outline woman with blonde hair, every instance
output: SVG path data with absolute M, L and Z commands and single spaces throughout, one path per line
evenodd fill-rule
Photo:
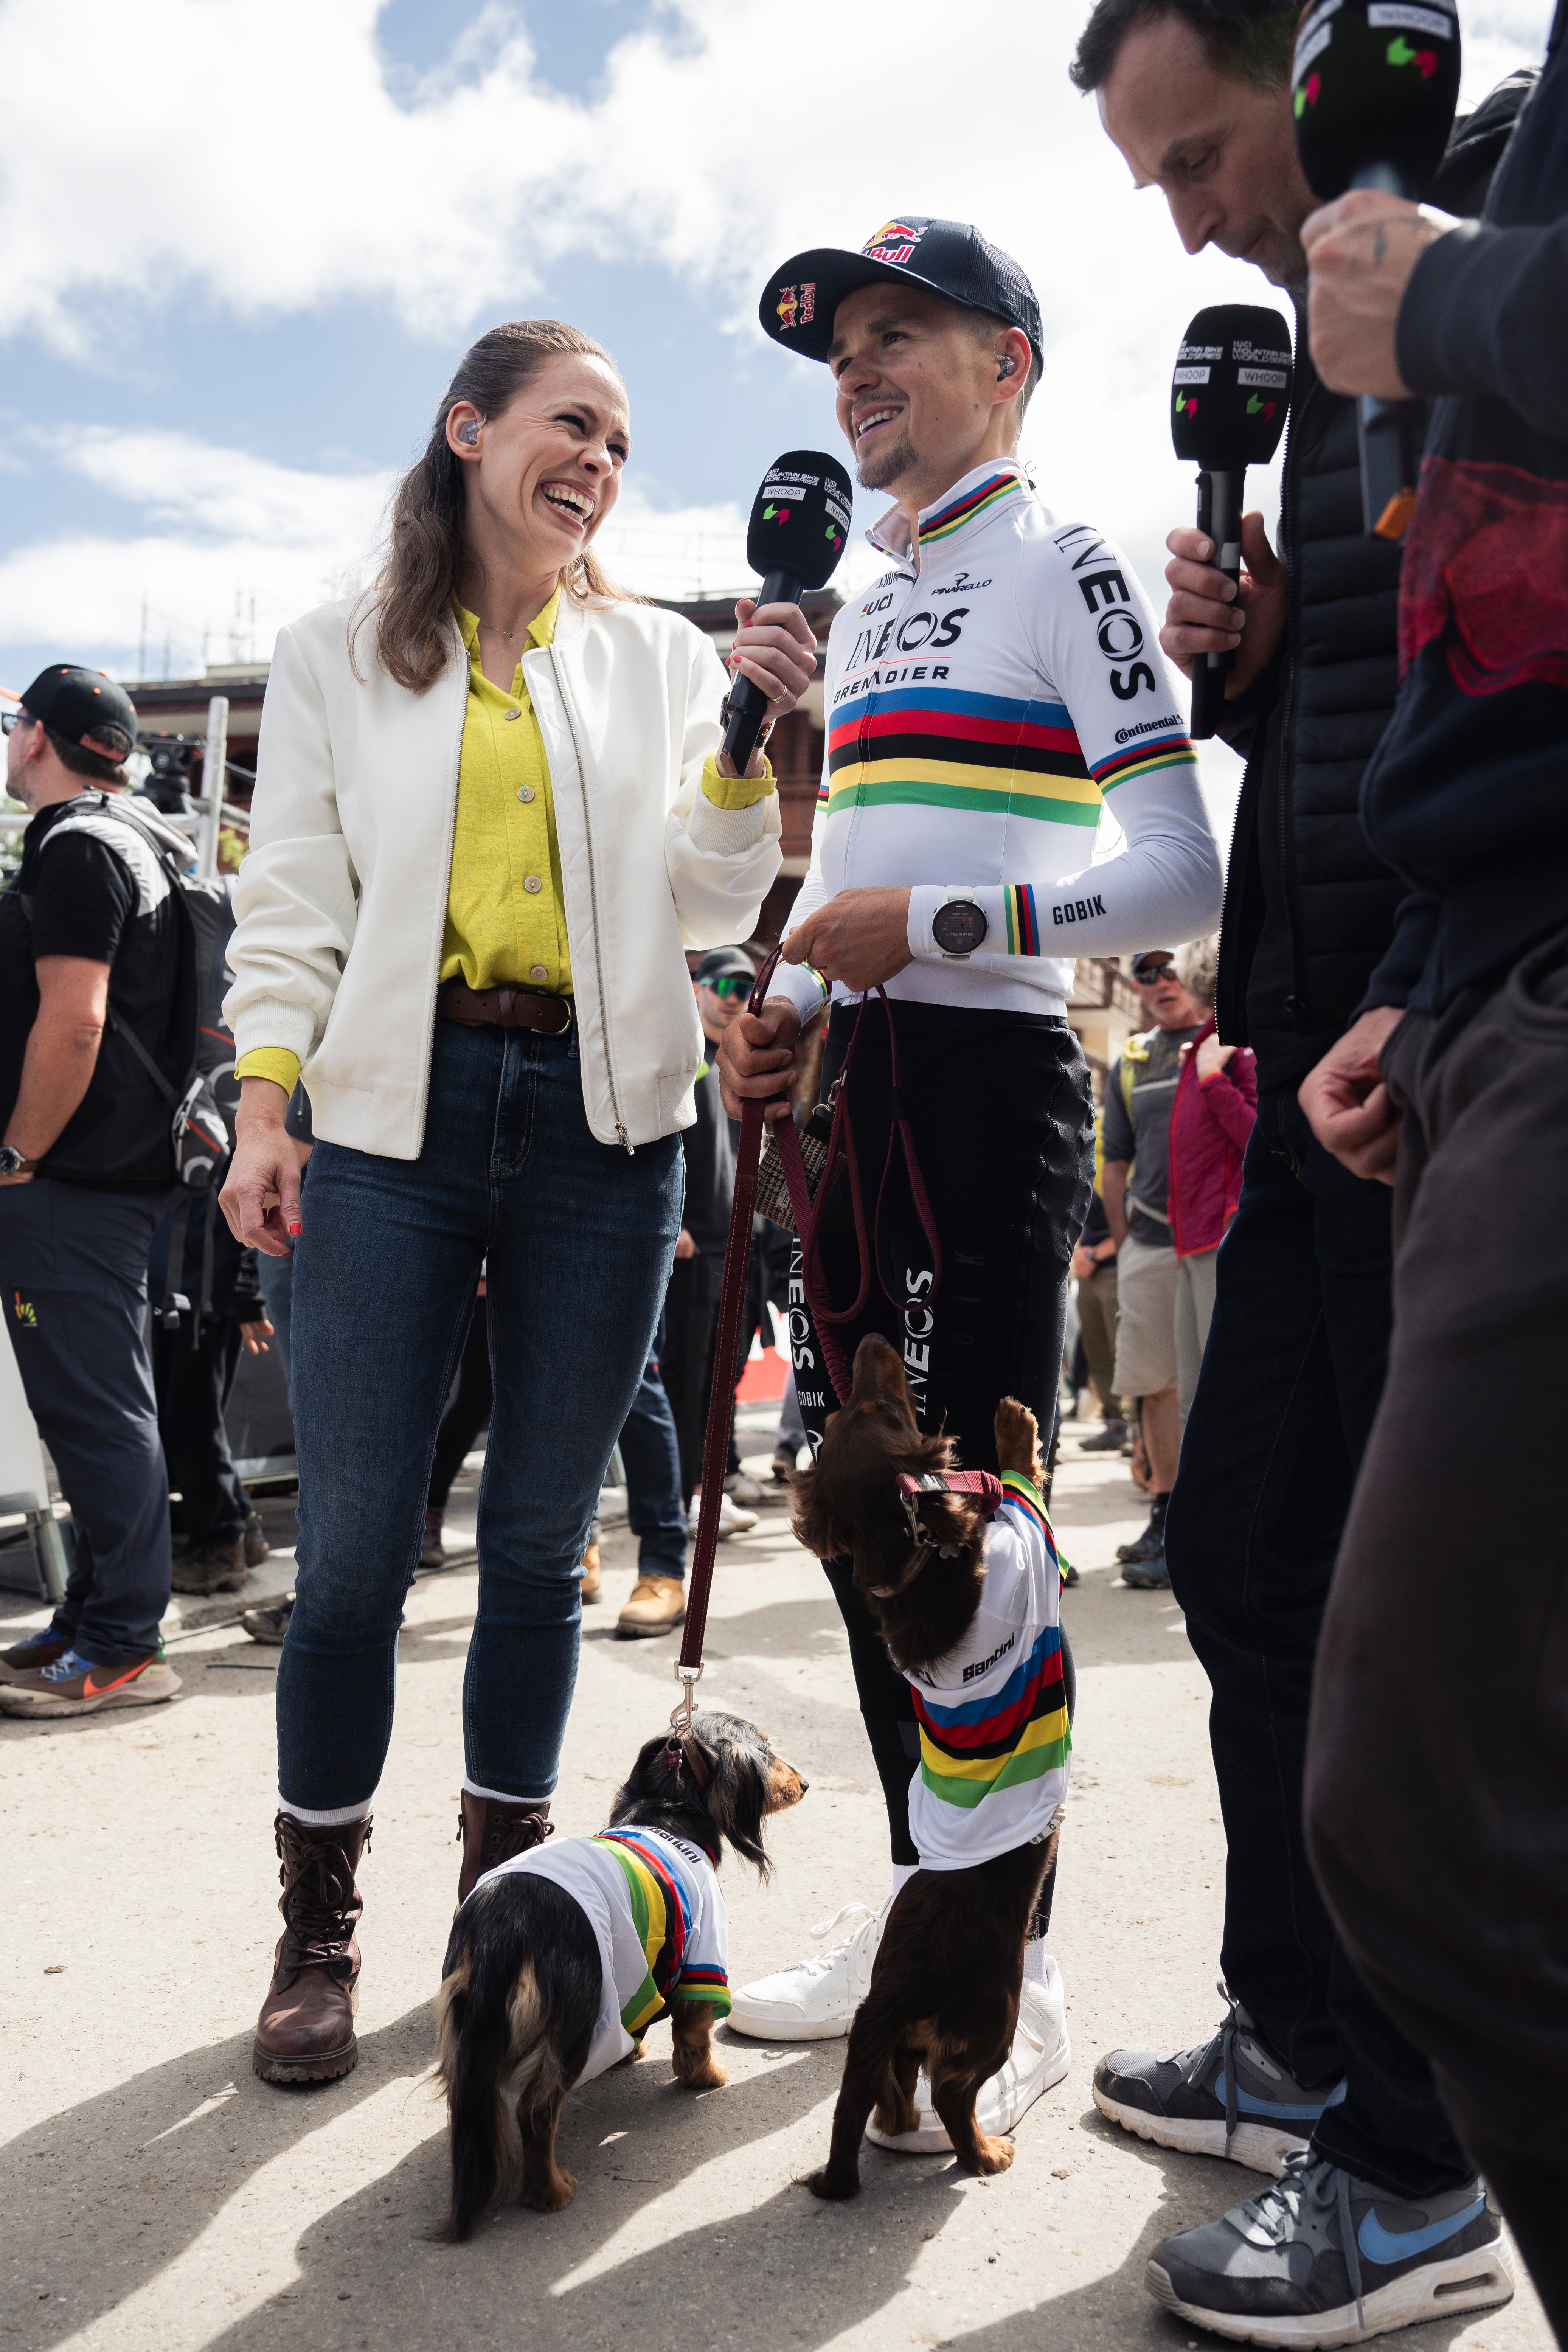
M 763 753 L 737 778 L 720 751 L 724 675 L 710 641 L 680 616 L 619 593 L 590 551 L 615 503 L 630 446 L 627 393 L 607 352 L 573 327 L 541 320 L 497 327 L 466 354 L 395 502 L 386 566 L 369 598 L 323 606 L 280 632 L 268 678 L 227 1009 L 244 1096 L 224 1207 L 238 1236 L 270 1255 L 293 1251 L 292 1378 L 300 1483 L 297 1595 L 277 1679 L 283 1933 L 254 2046 L 255 2071 L 274 2082 L 332 2078 L 355 2064 L 357 1871 L 391 1732 L 399 1616 L 419 1550 L 435 1438 L 485 1260 L 495 1395 L 479 1513 L 479 1599 L 464 1684 L 461 1899 L 480 1872 L 542 1840 L 576 1671 L 580 1564 L 605 1465 L 645 1365 L 681 1220 L 682 1152 L 702 1047 L 683 951 L 747 938 L 779 865 L 777 795 Z M 796 609 L 741 603 L 733 660 L 783 714 L 814 675 L 815 639 Z M 283 1113 L 302 1068 L 317 1142 L 303 1192 Z

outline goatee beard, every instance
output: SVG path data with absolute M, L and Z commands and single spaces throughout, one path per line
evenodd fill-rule
M 861 487 L 875 490 L 891 488 L 910 469 L 915 462 L 915 453 L 909 435 L 906 429 L 891 447 L 870 454 L 858 467 L 858 477 Z

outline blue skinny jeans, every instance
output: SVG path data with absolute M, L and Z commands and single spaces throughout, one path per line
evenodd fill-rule
M 393 1723 L 398 1627 L 419 1550 L 436 1433 L 461 1352 L 481 1260 L 485 1259 L 494 1404 L 479 1506 L 479 1596 L 462 1696 L 467 1777 L 473 1785 L 522 1801 L 552 1793 L 579 1658 L 580 1563 L 609 1455 L 642 1378 L 679 1229 L 685 1168 L 678 1135 L 628 1152 L 594 1139 L 584 1108 L 575 1029 L 563 1039 L 437 1022 L 424 1150 L 413 1162 L 317 1142 L 293 1257 L 291 1370 L 300 1484 L 297 1597 L 277 1678 L 281 1800 L 319 1812 L 370 1803 L 380 1778 Z

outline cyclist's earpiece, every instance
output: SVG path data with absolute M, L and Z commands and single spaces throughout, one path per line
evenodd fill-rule
M 999 366 L 999 379 L 1009 376 L 1016 372 L 1016 358 L 1011 353 L 1002 356 Z
M 458 440 L 467 446 L 477 446 L 479 440 L 479 425 L 472 421 L 467 421 L 458 428 Z

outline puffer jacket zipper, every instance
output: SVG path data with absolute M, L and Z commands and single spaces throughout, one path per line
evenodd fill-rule
M 584 832 L 588 848 L 590 893 L 594 914 L 595 975 L 598 988 L 601 1030 L 605 1044 L 605 1071 L 616 1138 L 627 1156 L 635 1156 L 621 1113 L 616 1080 L 614 1055 L 611 1043 L 609 1004 L 605 981 L 601 947 L 603 934 L 588 775 L 574 719 L 571 702 L 552 637 L 549 652 L 578 768 L 583 800 Z
M 1298 901 L 1291 804 L 1295 761 L 1295 739 L 1301 640 L 1300 432 L 1318 382 L 1304 345 L 1304 324 L 1296 360 L 1296 382 L 1300 383 L 1304 363 L 1309 374 L 1305 397 L 1300 404 L 1292 399 L 1282 471 L 1284 550 L 1287 566 L 1287 645 L 1295 650 L 1288 662 L 1285 700 L 1279 747 L 1277 786 L 1279 874 L 1290 949 L 1291 988 L 1285 1008 L 1299 1036 L 1309 1034 L 1303 938 Z

